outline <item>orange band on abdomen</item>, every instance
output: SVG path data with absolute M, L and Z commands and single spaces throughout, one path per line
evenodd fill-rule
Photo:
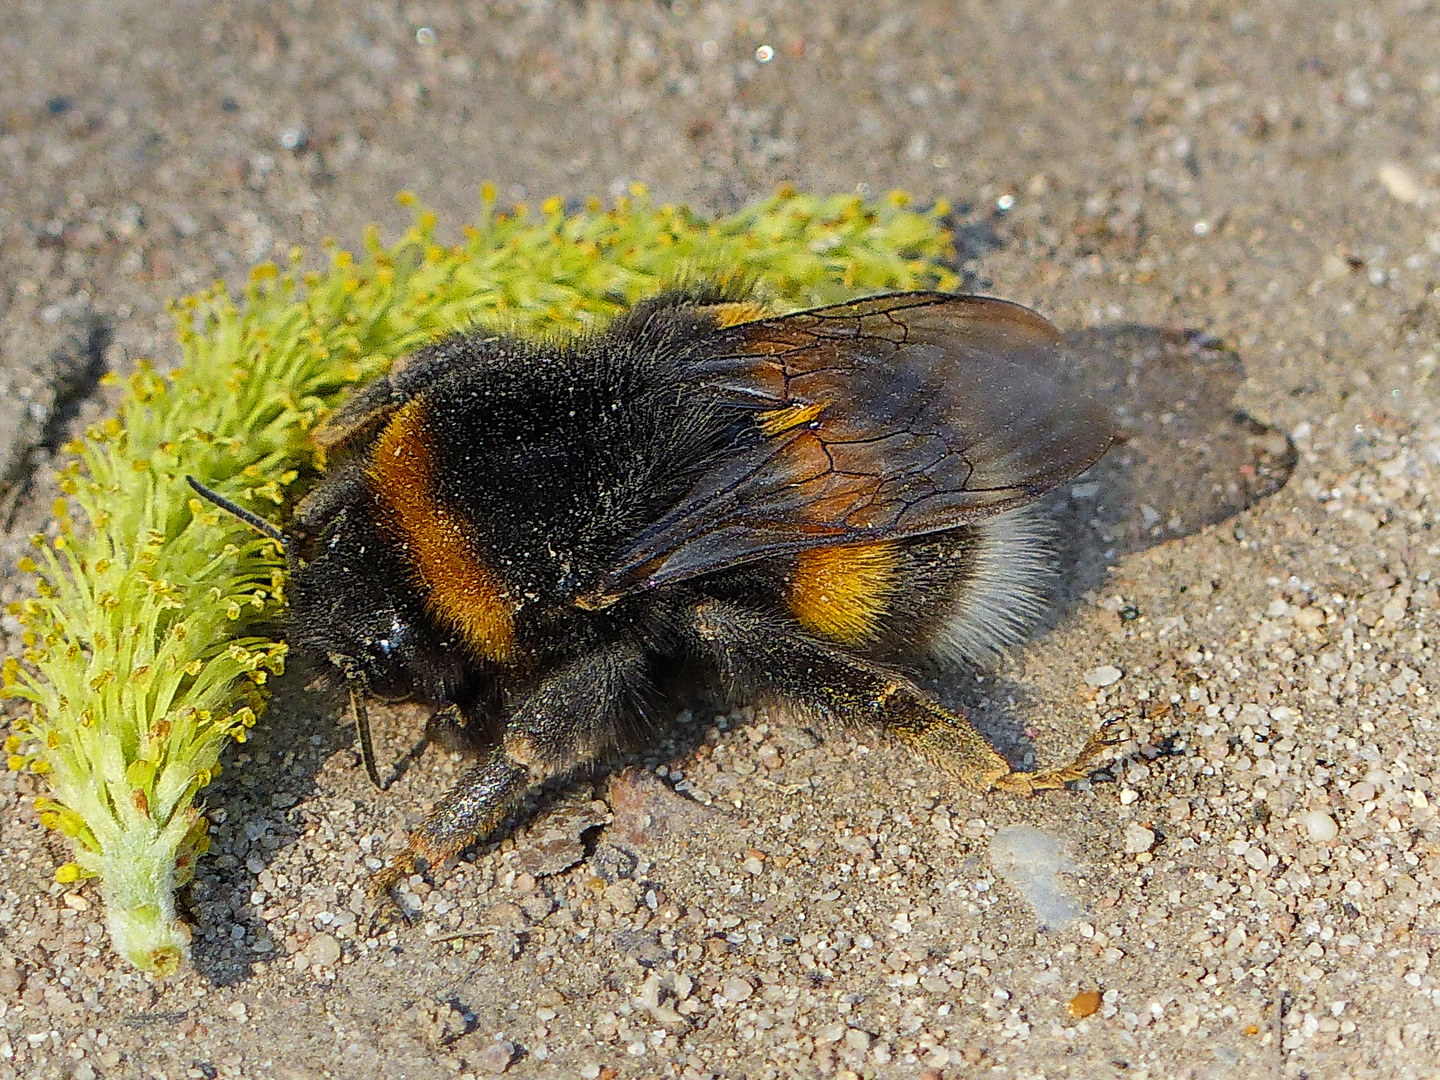
M 800 625 L 809 632 L 845 644 L 858 645 L 873 637 L 879 620 L 886 612 L 892 589 L 897 560 L 897 547 L 892 543 L 878 543 L 825 547 L 800 552 L 789 589 L 788 606 Z

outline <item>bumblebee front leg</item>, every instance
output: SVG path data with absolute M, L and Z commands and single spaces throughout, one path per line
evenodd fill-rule
M 406 849 L 372 879 L 369 891 L 372 897 L 394 896 L 394 887 L 415 870 L 420 857 L 434 865 L 457 853 L 500 823 L 534 782 L 529 768 L 509 755 L 502 745 L 496 748 L 485 761 L 466 772 L 453 790 L 431 809 L 425 820 L 409 837 Z
M 1062 767 L 1034 773 L 1019 773 L 984 739 L 963 714 L 949 712 L 905 677 L 789 631 L 767 617 L 719 603 L 709 602 L 696 607 L 692 629 L 730 683 L 759 685 L 792 702 L 839 721 L 876 725 L 969 787 L 981 791 L 1001 790 L 1024 793 L 1059 787 L 1088 776 L 1111 742 L 1105 728 L 1095 734 L 1073 761 Z
M 644 650 L 632 642 L 619 642 L 559 669 L 543 681 L 510 717 L 500 742 L 483 762 L 466 772 L 454 789 L 432 808 L 421 825 L 410 834 L 406 849 L 371 881 L 371 896 L 394 895 L 394 887 L 414 870 L 421 858 L 434 867 L 497 828 L 530 788 L 555 774 L 598 758 L 615 747 L 619 730 L 642 711 L 649 688 Z

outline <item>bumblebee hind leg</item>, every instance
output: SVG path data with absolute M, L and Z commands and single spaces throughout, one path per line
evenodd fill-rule
M 995 782 L 996 789 L 1019 794 L 1031 794 L 1043 790 L 1060 788 L 1074 782 L 1088 778 L 1101 767 L 1101 760 L 1121 741 L 1117 729 L 1121 716 L 1108 717 L 1090 737 L 1075 757 L 1066 765 L 1031 773 L 1010 772 Z
M 962 714 L 949 712 L 909 680 L 882 667 L 790 632 L 773 619 L 726 604 L 707 601 L 694 608 L 692 631 L 700 646 L 713 657 L 724 678 L 735 686 L 754 685 L 841 722 L 876 725 L 970 788 L 984 792 L 995 790 L 1025 793 L 1063 786 L 1088 775 L 1111 743 L 1103 728 L 1068 766 L 1035 773 L 1017 773 Z

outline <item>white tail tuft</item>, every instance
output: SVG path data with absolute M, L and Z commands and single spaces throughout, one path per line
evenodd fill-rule
M 1048 585 L 1054 570 L 1050 530 L 1033 504 L 1001 514 L 972 526 L 975 544 L 973 571 L 954 596 L 951 612 L 934 636 L 930 649 L 937 659 L 946 664 L 982 665 L 994 659 L 999 653 L 1023 641 L 1047 608 Z

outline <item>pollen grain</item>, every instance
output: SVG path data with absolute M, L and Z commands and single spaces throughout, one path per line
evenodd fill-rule
M 818 417 L 825 407 L 825 403 L 797 404 L 782 408 L 761 412 L 756 415 L 757 423 L 762 433 L 769 438 L 808 423 Z
M 715 320 L 716 325 L 722 329 L 762 319 L 768 314 L 765 308 L 758 303 L 742 301 L 711 304 L 703 310 Z

